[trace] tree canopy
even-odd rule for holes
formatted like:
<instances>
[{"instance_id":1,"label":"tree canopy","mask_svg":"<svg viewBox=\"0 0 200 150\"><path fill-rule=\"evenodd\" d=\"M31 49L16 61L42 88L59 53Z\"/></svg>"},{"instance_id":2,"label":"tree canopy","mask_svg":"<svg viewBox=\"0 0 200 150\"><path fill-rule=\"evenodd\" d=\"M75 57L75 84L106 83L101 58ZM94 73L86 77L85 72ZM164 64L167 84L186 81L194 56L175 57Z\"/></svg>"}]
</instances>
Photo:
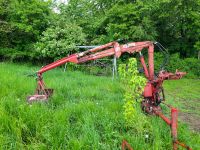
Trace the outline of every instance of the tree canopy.
<instances>
[{"instance_id":1,"label":"tree canopy","mask_svg":"<svg viewBox=\"0 0 200 150\"><path fill-rule=\"evenodd\" d=\"M28 57L35 57L34 53L39 51L41 54L48 49L48 57L58 57L50 54L56 54L60 55L57 50L59 48L70 53L67 49L72 45L87 44L101 44L120 39L124 40L125 42L147 40L160 41L163 45L167 47L170 53L179 53L182 58L193 57L197 57L198 51L200 51L200 0L145 0L141 1L137 0L70 0L66 3L59 4L52 0L0 0L0 48L10 48L15 49L15 51L25 52ZM60 41L56 39L61 32L67 37ZM48 43L53 43L51 50ZM3 50L0 55L5 55ZM79 31L80 36L77 36ZM57 11L55 13L55 7ZM63 44L58 44L60 42Z\"/></svg>"}]
</instances>

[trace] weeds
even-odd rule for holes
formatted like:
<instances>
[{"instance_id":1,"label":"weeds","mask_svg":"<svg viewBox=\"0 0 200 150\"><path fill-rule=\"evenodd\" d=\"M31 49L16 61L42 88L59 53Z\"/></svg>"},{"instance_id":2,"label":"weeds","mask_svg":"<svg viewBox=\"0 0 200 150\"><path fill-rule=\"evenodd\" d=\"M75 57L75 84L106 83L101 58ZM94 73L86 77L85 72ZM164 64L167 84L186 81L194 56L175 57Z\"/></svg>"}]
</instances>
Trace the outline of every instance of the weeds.
<instances>
[{"instance_id":1,"label":"weeds","mask_svg":"<svg viewBox=\"0 0 200 150\"><path fill-rule=\"evenodd\" d=\"M127 128L124 118L123 111L123 100L124 88L118 81L114 81L109 77L97 77L84 74L80 72L63 72L59 69L56 69L45 74L44 79L49 88L53 87L55 90L55 94L48 103L35 103L32 105L28 105L25 100L27 95L33 93L36 84L33 78L29 78L23 74L30 70L37 70L38 68L29 66L4 63L0 63L0 145L0 149L70 149L74 150L81 149L87 150L94 149L120 149L122 139L127 139L134 149L143 149L162 150L171 149L171 139L169 127L160 119L156 117L145 116L145 120L149 122L151 126L144 126L140 117L137 118L136 127L146 130L140 133L133 128ZM199 149L199 145L198 145L200 137L198 133L191 133L185 124L179 123L179 137L194 149ZM138 110L141 110L138 105Z\"/></svg>"}]
</instances>

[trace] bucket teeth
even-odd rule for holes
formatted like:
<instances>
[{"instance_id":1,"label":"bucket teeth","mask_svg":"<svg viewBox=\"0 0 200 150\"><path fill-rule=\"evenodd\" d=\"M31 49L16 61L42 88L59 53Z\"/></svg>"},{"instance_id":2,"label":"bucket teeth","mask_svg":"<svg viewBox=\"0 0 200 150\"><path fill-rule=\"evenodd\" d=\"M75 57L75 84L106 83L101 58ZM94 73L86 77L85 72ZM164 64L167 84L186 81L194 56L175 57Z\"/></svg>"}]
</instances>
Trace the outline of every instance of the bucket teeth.
<instances>
[{"instance_id":1,"label":"bucket teeth","mask_svg":"<svg viewBox=\"0 0 200 150\"><path fill-rule=\"evenodd\" d=\"M27 102L30 104L34 102L47 102L48 101L48 97L45 95L32 95L27 97Z\"/></svg>"},{"instance_id":2,"label":"bucket teeth","mask_svg":"<svg viewBox=\"0 0 200 150\"><path fill-rule=\"evenodd\" d=\"M35 95L31 95L27 97L27 101L30 105L31 104L34 102L47 102L49 97L51 97L53 93L53 89L45 89L43 90L36 90L36 91Z\"/></svg>"}]
</instances>

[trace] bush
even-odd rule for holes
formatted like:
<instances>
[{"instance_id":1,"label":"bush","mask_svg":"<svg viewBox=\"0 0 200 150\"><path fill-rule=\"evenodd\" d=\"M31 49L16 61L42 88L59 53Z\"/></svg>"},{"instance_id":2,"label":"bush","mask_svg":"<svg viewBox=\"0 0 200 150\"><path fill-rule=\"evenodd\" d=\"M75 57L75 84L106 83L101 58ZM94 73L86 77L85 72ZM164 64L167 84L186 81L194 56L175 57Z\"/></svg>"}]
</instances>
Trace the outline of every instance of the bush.
<instances>
[{"instance_id":1,"label":"bush","mask_svg":"<svg viewBox=\"0 0 200 150\"><path fill-rule=\"evenodd\" d=\"M187 73L186 77L191 78L199 78L200 76L200 60L199 60L195 58L191 58L181 59L179 54L175 53L177 54L172 54L170 57L169 62L166 67L165 70L169 71L170 72L175 72L177 68L180 71L187 72ZM155 53L155 68L156 72L158 72L160 68L160 64L162 64L163 57L162 54L158 53Z\"/></svg>"},{"instance_id":2,"label":"bush","mask_svg":"<svg viewBox=\"0 0 200 150\"><path fill-rule=\"evenodd\" d=\"M13 48L0 47L0 59L3 60L7 60L13 62L29 62L34 63L34 62L39 60L41 61L45 58L42 58L40 54L37 52L36 51L32 43L31 44L27 44L22 46L17 46Z\"/></svg>"},{"instance_id":3,"label":"bush","mask_svg":"<svg viewBox=\"0 0 200 150\"><path fill-rule=\"evenodd\" d=\"M184 61L186 65L185 66L185 70L188 74L188 77L194 77L192 78L198 77L199 79L200 75L200 60L199 59L191 58L188 58L184 59Z\"/></svg>"},{"instance_id":4,"label":"bush","mask_svg":"<svg viewBox=\"0 0 200 150\"><path fill-rule=\"evenodd\" d=\"M0 59L3 60L18 61L24 61L28 59L29 59L30 55L30 53L23 51L18 50L14 48L0 48Z\"/></svg>"},{"instance_id":5,"label":"bush","mask_svg":"<svg viewBox=\"0 0 200 150\"><path fill-rule=\"evenodd\" d=\"M55 58L59 58L67 55L76 51L76 45L81 45L85 40L85 35L82 31L81 27L78 26L74 24L67 24L62 27L59 26L55 27L53 26L49 28L45 31L44 30L43 35L40 40L35 46L37 51L43 56L46 57Z\"/></svg>"},{"instance_id":6,"label":"bush","mask_svg":"<svg viewBox=\"0 0 200 150\"><path fill-rule=\"evenodd\" d=\"M141 119L144 119L143 122L142 120L143 124L147 124L144 121L145 121L144 117L141 113L142 112L138 112L138 110L136 102L138 101L142 101L142 97L141 95L143 91L144 87L146 83L146 79L142 76L140 76L137 67L137 62L135 58L131 58L128 60L128 64L120 64L118 69L120 78L122 83L123 83L125 88L124 101L124 114L127 126L130 127L135 127L135 125L138 121L138 119L139 115ZM142 128L142 132L144 128L143 127L139 127L138 129L136 126L136 130L140 129Z\"/></svg>"}]
</instances>

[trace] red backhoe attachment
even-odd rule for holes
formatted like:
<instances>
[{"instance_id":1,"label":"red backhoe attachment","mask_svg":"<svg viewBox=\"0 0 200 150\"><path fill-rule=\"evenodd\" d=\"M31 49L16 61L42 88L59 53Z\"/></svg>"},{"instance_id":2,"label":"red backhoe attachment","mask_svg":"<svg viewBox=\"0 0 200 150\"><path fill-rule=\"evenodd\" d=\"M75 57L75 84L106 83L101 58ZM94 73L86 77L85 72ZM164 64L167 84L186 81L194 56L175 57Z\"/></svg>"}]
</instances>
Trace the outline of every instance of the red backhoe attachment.
<instances>
[{"instance_id":1,"label":"red backhoe attachment","mask_svg":"<svg viewBox=\"0 0 200 150\"><path fill-rule=\"evenodd\" d=\"M133 53L138 52L140 55L140 61L143 67L144 72L145 76L148 80L143 93L144 99L142 103L142 107L144 111L150 114L151 114L155 113L151 110L155 109L160 110L159 104L160 104L163 99L164 101L164 95L163 91L162 84L164 80L175 79L179 79L184 75L187 73L177 71L175 74L166 72L167 71L160 71L157 77L154 76L154 63L153 59L154 55L154 43L150 41L145 41L143 42L133 42L122 45L116 42L112 42L107 44L90 49L86 51L70 55L71 56L65 57L63 58L43 67L37 72L37 87L34 95L30 96L27 97L27 102L31 103L35 101L47 101L49 97L51 97L53 93L53 89L46 88L46 87L42 78L42 74L45 72L55 68L64 64L70 62L78 64L93 60L94 60L110 56L114 56L118 58L125 52L129 53ZM144 49L148 49L148 68L145 62L144 58L141 52Z\"/></svg>"},{"instance_id":2,"label":"red backhoe attachment","mask_svg":"<svg viewBox=\"0 0 200 150\"><path fill-rule=\"evenodd\" d=\"M153 58L153 52L154 48L153 43L149 41L144 41L146 42L134 42L122 45L116 42L112 42L107 44L90 49L86 51L70 55L70 56L63 58L43 67L37 72L37 87L35 91L35 94L27 97L28 104L29 103L31 103L35 101L47 101L49 97L51 97L53 93L53 89L46 88L46 87L42 78L42 74L45 72L55 68L64 64L70 62L78 64L93 60L94 60L110 56L114 56L118 59L121 55L121 54L126 52L131 53L139 52L144 48L148 48L149 54L149 73L143 57L142 59L144 64L143 68L145 69L145 74L147 78L152 80L154 75Z\"/></svg>"},{"instance_id":3,"label":"red backhoe attachment","mask_svg":"<svg viewBox=\"0 0 200 150\"><path fill-rule=\"evenodd\" d=\"M76 63L77 64L110 56L114 56L118 59L124 52L133 53L138 52L140 55L140 61L143 67L144 72L145 76L148 80L144 89L143 96L143 100L141 104L143 111L149 114L156 115L162 118L167 124L171 126L171 129L173 141L173 149L176 150L178 144L186 148L191 149L185 145L177 140L177 109L172 108L171 116L171 120L164 116L161 110L160 103L165 101L164 91L162 85L165 80L176 80L181 78L187 73L176 71L174 74L161 70L157 76L155 76L154 71L154 63L153 59L154 55L154 43L150 41L145 41L143 42L133 42L122 45L116 42L112 42L86 51L74 54L54 62L48 65L41 68L37 73L37 87L34 95L28 96L27 100L29 104L35 101L47 101L49 97L51 97L53 93L53 89L46 88L46 87L42 78L42 74L47 71L55 68L68 62ZM148 49L148 68L144 58L141 52L144 49ZM128 143L125 140L122 144L122 149L127 148L131 150L132 149Z\"/></svg>"}]
</instances>

